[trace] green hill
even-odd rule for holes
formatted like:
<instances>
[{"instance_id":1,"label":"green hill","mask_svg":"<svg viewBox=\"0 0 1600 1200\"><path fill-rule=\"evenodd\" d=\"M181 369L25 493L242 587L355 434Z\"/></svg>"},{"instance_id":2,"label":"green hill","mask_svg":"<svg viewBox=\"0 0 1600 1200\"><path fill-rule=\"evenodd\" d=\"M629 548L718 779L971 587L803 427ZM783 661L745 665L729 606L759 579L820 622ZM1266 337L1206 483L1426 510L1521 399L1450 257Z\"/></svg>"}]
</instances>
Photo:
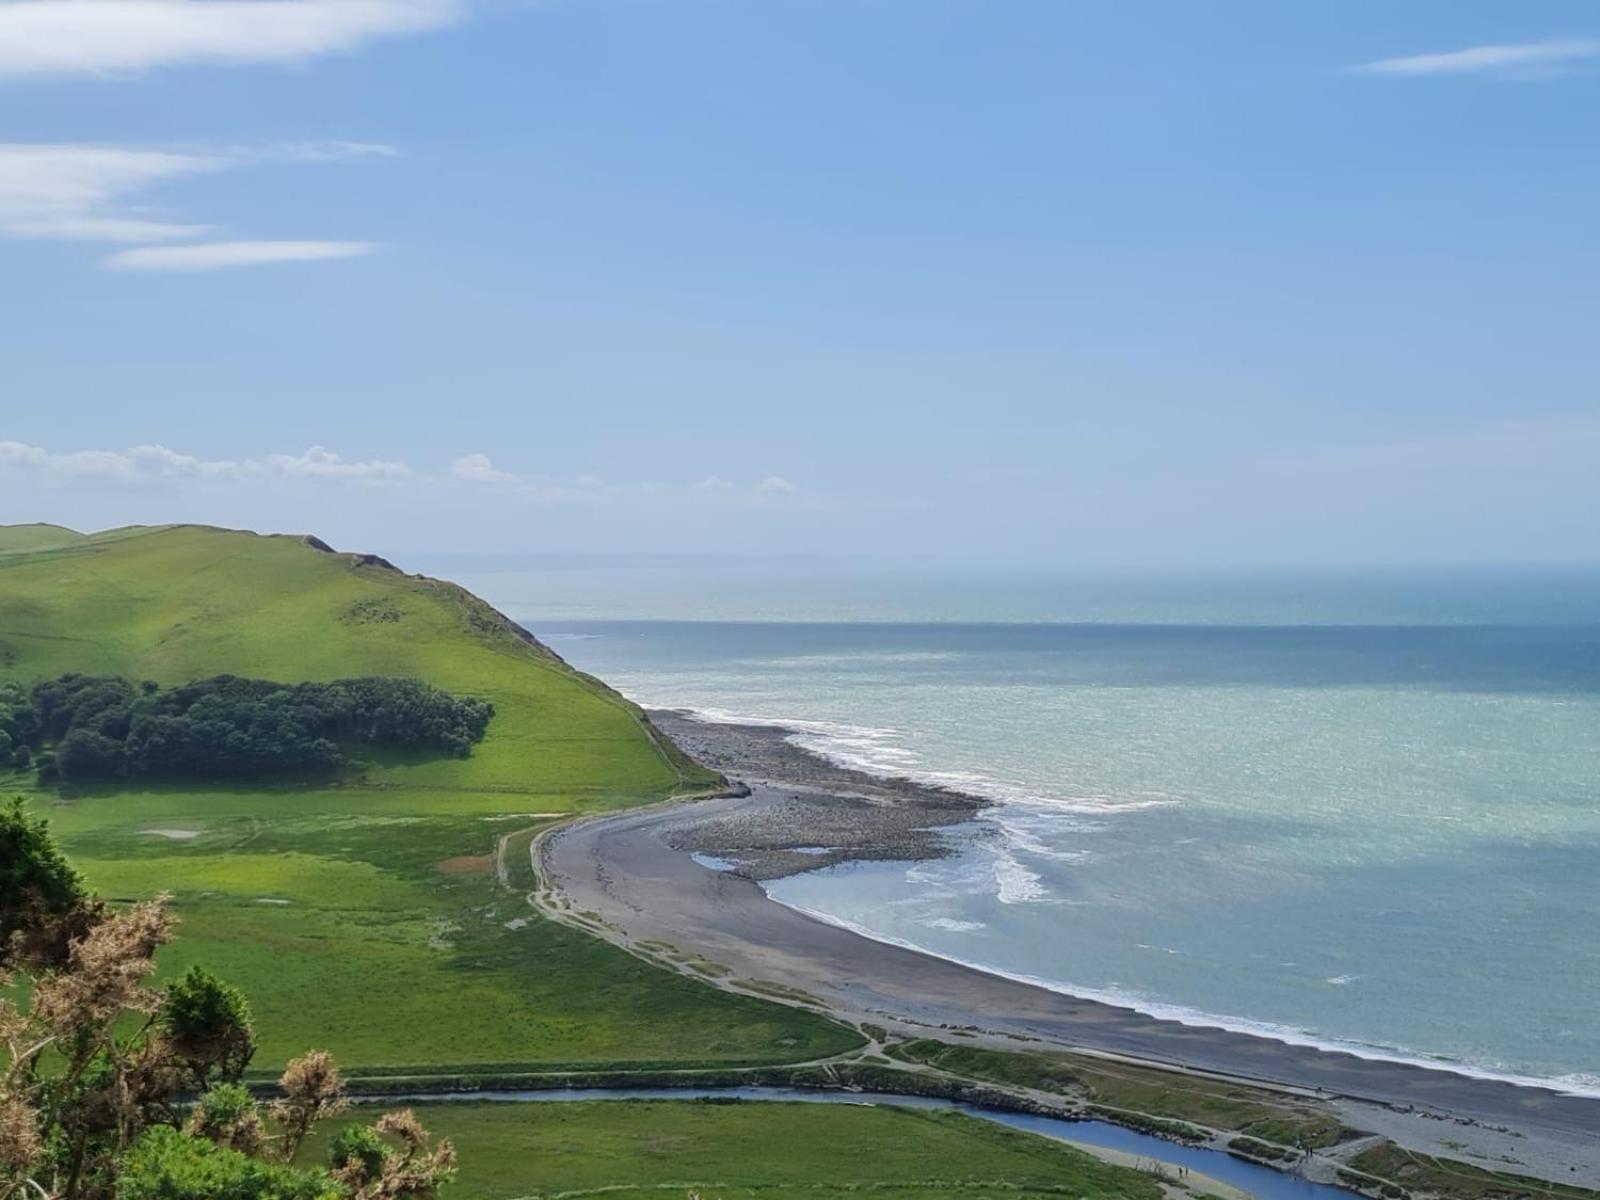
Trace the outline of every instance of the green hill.
<instances>
[{"instance_id":1,"label":"green hill","mask_svg":"<svg viewBox=\"0 0 1600 1200\"><path fill-rule=\"evenodd\" d=\"M573 813L644 803L719 783L653 730L638 709L599 682L575 671L480 600L453 584L406 574L374 556L335 553L314 539L185 526L122 529L84 536L47 526L0 527L0 679L31 681L77 670L175 684L224 672L290 683L363 675L410 676L496 705L486 736L466 759L390 753L338 786L132 785L59 794L39 788L31 773L0 774L0 786L32 795L93 885L115 899L172 890L183 932L164 960L169 972L201 960L249 992L265 1037L257 1064L266 1070L309 1044L328 1047L350 1066L372 1070L478 1070L628 1063L759 1063L809 1057L852 1044L849 1033L809 1014L713 991L535 917L523 898L533 885L526 844L536 830Z\"/></svg>"},{"instance_id":2,"label":"green hill","mask_svg":"<svg viewBox=\"0 0 1600 1200\"><path fill-rule=\"evenodd\" d=\"M332 553L315 539L254 534L191 526L139 528L85 536L49 526L0 527L0 677L32 679L79 671L177 683L220 672L294 682L363 675L414 676L452 691L491 699L500 714L471 758L386 766L372 774L373 785L567 795L632 802L715 785L716 777L692 764L649 728L638 710L598 682L576 672L484 603L453 584L403 573L374 556Z\"/></svg>"},{"instance_id":3,"label":"green hill","mask_svg":"<svg viewBox=\"0 0 1600 1200\"><path fill-rule=\"evenodd\" d=\"M86 540L87 536L62 526L43 523L0 526L0 554L50 549Z\"/></svg>"}]
</instances>

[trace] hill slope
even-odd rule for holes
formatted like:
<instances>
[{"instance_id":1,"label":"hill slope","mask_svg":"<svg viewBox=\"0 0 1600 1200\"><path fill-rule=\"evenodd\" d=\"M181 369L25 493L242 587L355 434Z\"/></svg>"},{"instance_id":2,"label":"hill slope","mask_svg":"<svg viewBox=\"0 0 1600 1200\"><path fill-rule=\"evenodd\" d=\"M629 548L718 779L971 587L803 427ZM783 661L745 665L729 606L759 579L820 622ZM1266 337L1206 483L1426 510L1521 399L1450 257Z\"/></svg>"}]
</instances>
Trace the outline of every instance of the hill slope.
<instances>
[{"instance_id":1,"label":"hill slope","mask_svg":"<svg viewBox=\"0 0 1600 1200\"><path fill-rule=\"evenodd\" d=\"M62 526L44 523L23 524L0 526L0 554L48 549L86 540L86 535Z\"/></svg>"},{"instance_id":2,"label":"hill slope","mask_svg":"<svg viewBox=\"0 0 1600 1200\"><path fill-rule=\"evenodd\" d=\"M859 1039L815 1015L712 990L534 915L524 898L535 886L527 849L534 832L570 814L636 804L715 785L717 778L687 760L614 691L572 669L473 596L451 584L404 574L370 556L335 554L314 541L187 526L125 529L87 536L0 528L0 678L30 680L78 670L174 683L225 672L292 682L365 674L410 676L496 704L486 737L466 760L391 753L352 783L258 787L143 783L60 794L38 786L31 772L0 773L0 788L28 793L94 887L115 900L172 891L181 937L162 956L167 973L199 961L245 988L263 1034L256 1067L268 1071L308 1046L328 1047L350 1068L365 1072L485 1072L569 1066L784 1062L837 1052Z\"/></svg>"},{"instance_id":3,"label":"hill slope","mask_svg":"<svg viewBox=\"0 0 1600 1200\"><path fill-rule=\"evenodd\" d=\"M477 598L454 585L401 572L372 556L335 554L314 540L189 526L138 528L84 536L50 526L0 527L0 678L35 679L78 670L174 683L226 672L292 682L368 674L419 677L440 687L493 700L499 713L470 759L387 765L370 776L378 785L617 797L632 802L715 785L716 777L693 764L650 729L638 710L602 684L576 672Z\"/></svg>"}]
</instances>

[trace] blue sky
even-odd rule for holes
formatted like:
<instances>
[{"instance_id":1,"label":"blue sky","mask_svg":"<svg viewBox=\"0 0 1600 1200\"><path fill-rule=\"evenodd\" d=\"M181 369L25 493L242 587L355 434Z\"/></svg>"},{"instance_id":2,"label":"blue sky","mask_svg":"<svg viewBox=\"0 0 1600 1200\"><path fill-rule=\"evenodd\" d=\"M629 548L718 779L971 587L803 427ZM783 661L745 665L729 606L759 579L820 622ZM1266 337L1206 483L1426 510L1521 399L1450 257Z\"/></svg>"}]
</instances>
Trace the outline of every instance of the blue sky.
<instances>
[{"instance_id":1,"label":"blue sky","mask_svg":"<svg viewBox=\"0 0 1600 1200\"><path fill-rule=\"evenodd\" d=\"M338 544L376 550L886 553L1056 564L1600 561L1600 401L1595 388L1600 193L1600 11L1581 3L1178 4L963 0L0 0L1 513L86 526L180 519L318 532Z\"/></svg>"}]
</instances>

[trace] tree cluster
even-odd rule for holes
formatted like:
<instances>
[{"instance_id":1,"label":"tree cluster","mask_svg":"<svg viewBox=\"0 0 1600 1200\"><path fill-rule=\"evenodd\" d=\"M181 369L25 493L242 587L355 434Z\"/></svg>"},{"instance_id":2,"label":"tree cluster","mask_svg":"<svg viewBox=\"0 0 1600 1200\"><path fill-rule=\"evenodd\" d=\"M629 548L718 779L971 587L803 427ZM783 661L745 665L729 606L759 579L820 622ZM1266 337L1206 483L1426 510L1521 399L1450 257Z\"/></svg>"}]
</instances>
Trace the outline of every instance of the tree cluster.
<instances>
[{"instance_id":1,"label":"tree cluster","mask_svg":"<svg viewBox=\"0 0 1600 1200\"><path fill-rule=\"evenodd\" d=\"M31 685L0 684L0 764L38 768L42 779L81 782L149 776L178 779L247 779L349 766L349 751L360 746L421 748L464 758L483 736L494 710L491 703L472 697L459 697L415 679L367 677L291 685L227 674L165 689L150 681L137 685L122 677L70 674Z\"/></svg>"},{"instance_id":2,"label":"tree cluster","mask_svg":"<svg viewBox=\"0 0 1600 1200\"><path fill-rule=\"evenodd\" d=\"M20 801L0 810L0 847L40 861L0 876L0 911L16 914L0 965L0 1200L434 1200L439 1186L454 1174L454 1152L448 1140L435 1145L410 1110L386 1114L372 1125L350 1124L334 1139L327 1167L297 1167L297 1153L317 1122L347 1107L343 1082L328 1053L314 1050L288 1064L274 1101L262 1106L240 1082L256 1046L249 1007L239 991L197 967L164 989L150 986L156 951L171 938L174 922L163 897L116 910L89 897L61 859L42 822L29 819ZM63 887L73 896L72 912L58 912ZM64 921L69 933L44 928Z\"/></svg>"}]
</instances>

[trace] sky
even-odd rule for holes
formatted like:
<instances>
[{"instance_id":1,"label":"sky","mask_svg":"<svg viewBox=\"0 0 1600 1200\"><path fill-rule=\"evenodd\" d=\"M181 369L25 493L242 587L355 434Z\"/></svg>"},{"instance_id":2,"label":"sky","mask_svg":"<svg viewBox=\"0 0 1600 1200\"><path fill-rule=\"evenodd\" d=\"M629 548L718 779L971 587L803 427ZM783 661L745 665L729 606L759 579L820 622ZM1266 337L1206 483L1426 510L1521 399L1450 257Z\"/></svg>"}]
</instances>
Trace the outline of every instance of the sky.
<instances>
[{"instance_id":1,"label":"sky","mask_svg":"<svg viewBox=\"0 0 1600 1200\"><path fill-rule=\"evenodd\" d=\"M0 0L0 521L53 521L85 529L174 520L317 534L342 548L382 552L831 555L1066 566L1600 562L1600 422L1595 330L1600 327L1600 12L1591 3L1351 0L1337 5L1061 0Z\"/></svg>"}]
</instances>

